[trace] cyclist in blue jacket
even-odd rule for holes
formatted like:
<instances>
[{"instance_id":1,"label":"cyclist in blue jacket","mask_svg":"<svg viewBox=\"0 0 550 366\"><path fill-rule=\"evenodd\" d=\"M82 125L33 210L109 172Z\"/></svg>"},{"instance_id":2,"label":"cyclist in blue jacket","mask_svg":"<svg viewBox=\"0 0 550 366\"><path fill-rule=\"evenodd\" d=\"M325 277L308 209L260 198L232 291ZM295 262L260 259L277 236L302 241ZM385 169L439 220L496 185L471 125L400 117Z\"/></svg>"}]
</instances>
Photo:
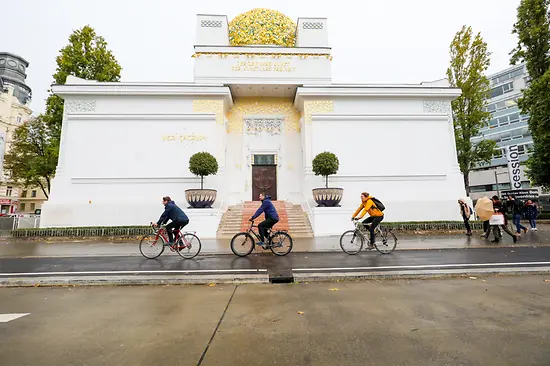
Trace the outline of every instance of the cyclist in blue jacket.
<instances>
[{"instance_id":1,"label":"cyclist in blue jacket","mask_svg":"<svg viewBox=\"0 0 550 366\"><path fill-rule=\"evenodd\" d=\"M162 200L165 207L164 211L157 222L158 223L153 224L154 227L165 224L171 219L171 223L166 226L166 231L168 235L169 245L174 245L173 229L178 229L180 230L184 227L189 223L189 219L182 209L177 206L175 202L171 200L170 196L165 196Z\"/></svg>"},{"instance_id":2,"label":"cyclist in blue jacket","mask_svg":"<svg viewBox=\"0 0 550 366\"><path fill-rule=\"evenodd\" d=\"M271 228L279 221L279 217L277 212L272 202L270 196L260 192L259 197L260 201L262 201L262 205L250 219L252 221L263 213L265 213L265 220L258 225L258 229L261 241L258 244L263 246L267 235L267 230Z\"/></svg>"}]
</instances>

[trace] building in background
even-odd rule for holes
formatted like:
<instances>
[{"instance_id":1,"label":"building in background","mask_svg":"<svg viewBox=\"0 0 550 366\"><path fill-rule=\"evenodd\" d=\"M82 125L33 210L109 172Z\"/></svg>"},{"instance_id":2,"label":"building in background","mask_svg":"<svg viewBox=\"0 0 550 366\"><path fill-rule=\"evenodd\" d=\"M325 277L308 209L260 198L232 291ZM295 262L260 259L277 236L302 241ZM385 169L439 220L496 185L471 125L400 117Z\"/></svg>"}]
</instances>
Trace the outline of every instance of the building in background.
<instances>
[{"instance_id":1,"label":"building in background","mask_svg":"<svg viewBox=\"0 0 550 366\"><path fill-rule=\"evenodd\" d=\"M15 129L30 117L32 112L29 106L31 98L31 88L25 84L26 76L26 70L29 64L26 60L19 56L4 52L0 52L0 214L4 215L18 212L18 199L20 188L10 180L4 171L4 156L9 149Z\"/></svg>"},{"instance_id":2,"label":"building in background","mask_svg":"<svg viewBox=\"0 0 550 366\"><path fill-rule=\"evenodd\" d=\"M481 129L479 135L471 139L474 143L484 139L496 140L499 150L488 164L482 165L470 173L470 181L471 197L474 201L483 196L491 196L512 188L510 182L507 165L506 148L512 145L517 145L519 160L522 164L527 160L534 143L528 127L529 115L522 115L517 103L522 96L522 91L530 80L524 64L508 68L489 77L491 88L491 94L486 107L487 111L491 113L491 118L485 127ZM521 178L521 189L533 188L525 173L525 166L522 165L520 174Z\"/></svg>"}]
</instances>

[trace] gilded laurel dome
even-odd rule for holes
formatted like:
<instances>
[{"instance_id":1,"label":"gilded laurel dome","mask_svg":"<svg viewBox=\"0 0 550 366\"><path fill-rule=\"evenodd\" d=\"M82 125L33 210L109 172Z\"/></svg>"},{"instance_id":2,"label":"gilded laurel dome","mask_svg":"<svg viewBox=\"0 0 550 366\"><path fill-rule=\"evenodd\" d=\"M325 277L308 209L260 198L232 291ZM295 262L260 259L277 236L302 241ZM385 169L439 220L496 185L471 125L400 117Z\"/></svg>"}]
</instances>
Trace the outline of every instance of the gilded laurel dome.
<instances>
[{"instance_id":1,"label":"gilded laurel dome","mask_svg":"<svg viewBox=\"0 0 550 366\"><path fill-rule=\"evenodd\" d=\"M296 23L290 18L280 12L268 9L256 8L235 17L229 24L229 38L231 46L258 45L274 45L286 47L295 47L296 39Z\"/></svg>"}]
</instances>

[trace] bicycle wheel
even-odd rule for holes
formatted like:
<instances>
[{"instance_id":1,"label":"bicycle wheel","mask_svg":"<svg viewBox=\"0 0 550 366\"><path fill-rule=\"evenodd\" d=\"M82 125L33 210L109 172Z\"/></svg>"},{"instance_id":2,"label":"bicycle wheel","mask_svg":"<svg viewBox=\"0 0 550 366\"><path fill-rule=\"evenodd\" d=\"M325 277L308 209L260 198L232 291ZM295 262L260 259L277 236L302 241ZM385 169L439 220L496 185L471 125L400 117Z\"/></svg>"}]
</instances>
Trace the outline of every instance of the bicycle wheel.
<instances>
[{"instance_id":1,"label":"bicycle wheel","mask_svg":"<svg viewBox=\"0 0 550 366\"><path fill-rule=\"evenodd\" d=\"M362 235L358 234L356 230L348 230L341 235L340 240L340 245L342 250L346 253L350 255L354 255L358 253L362 250L364 243L364 238Z\"/></svg>"},{"instance_id":2,"label":"bicycle wheel","mask_svg":"<svg viewBox=\"0 0 550 366\"><path fill-rule=\"evenodd\" d=\"M143 236L140 242L139 247L141 254L146 258L150 259L154 259L160 256L163 252L165 248L165 243L163 237L159 236L157 240L157 234L151 233Z\"/></svg>"},{"instance_id":3,"label":"bicycle wheel","mask_svg":"<svg viewBox=\"0 0 550 366\"><path fill-rule=\"evenodd\" d=\"M280 231L276 231L273 235L270 236L269 241L270 248L273 253L279 256L283 256L291 252L293 245L293 241L291 237L288 233Z\"/></svg>"},{"instance_id":4,"label":"bicycle wheel","mask_svg":"<svg viewBox=\"0 0 550 366\"><path fill-rule=\"evenodd\" d=\"M242 257L249 255L253 250L255 245L254 240L247 232L243 232L235 235L233 237L230 244L232 252L236 255Z\"/></svg>"},{"instance_id":5,"label":"bicycle wheel","mask_svg":"<svg viewBox=\"0 0 550 366\"><path fill-rule=\"evenodd\" d=\"M380 230L381 241L374 244L377 251L382 254L389 254L393 252L397 246L398 240L395 234L391 231L385 228Z\"/></svg>"},{"instance_id":6,"label":"bicycle wheel","mask_svg":"<svg viewBox=\"0 0 550 366\"><path fill-rule=\"evenodd\" d=\"M186 259L192 259L200 253L201 247L201 242L199 238L195 235L191 233L185 233L179 241L178 241L176 250L180 256Z\"/></svg>"}]
</instances>

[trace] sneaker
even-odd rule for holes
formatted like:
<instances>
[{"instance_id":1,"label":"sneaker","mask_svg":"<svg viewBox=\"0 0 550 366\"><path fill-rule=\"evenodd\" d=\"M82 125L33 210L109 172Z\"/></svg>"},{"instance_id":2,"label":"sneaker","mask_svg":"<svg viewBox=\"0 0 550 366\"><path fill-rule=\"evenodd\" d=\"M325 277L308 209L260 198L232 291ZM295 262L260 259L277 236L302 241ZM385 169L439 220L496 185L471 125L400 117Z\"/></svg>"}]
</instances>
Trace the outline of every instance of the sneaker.
<instances>
[{"instance_id":1,"label":"sneaker","mask_svg":"<svg viewBox=\"0 0 550 366\"><path fill-rule=\"evenodd\" d=\"M523 229L524 233L527 233L528 230L525 226Z\"/></svg>"},{"instance_id":2,"label":"sneaker","mask_svg":"<svg viewBox=\"0 0 550 366\"><path fill-rule=\"evenodd\" d=\"M481 234L480 237L483 238L487 239L488 237L489 236L485 234Z\"/></svg>"},{"instance_id":3,"label":"sneaker","mask_svg":"<svg viewBox=\"0 0 550 366\"><path fill-rule=\"evenodd\" d=\"M513 236L513 242L516 243L517 243L518 239L516 236Z\"/></svg>"},{"instance_id":4,"label":"sneaker","mask_svg":"<svg viewBox=\"0 0 550 366\"><path fill-rule=\"evenodd\" d=\"M532 229L536 232L537 230L538 232L537 228Z\"/></svg>"},{"instance_id":5,"label":"sneaker","mask_svg":"<svg viewBox=\"0 0 550 366\"><path fill-rule=\"evenodd\" d=\"M499 243L500 240L498 239L494 239L490 241L492 242L490 243Z\"/></svg>"},{"instance_id":6,"label":"sneaker","mask_svg":"<svg viewBox=\"0 0 550 366\"><path fill-rule=\"evenodd\" d=\"M265 243L261 241L257 242L257 245L259 245L263 247L265 246Z\"/></svg>"}]
</instances>

